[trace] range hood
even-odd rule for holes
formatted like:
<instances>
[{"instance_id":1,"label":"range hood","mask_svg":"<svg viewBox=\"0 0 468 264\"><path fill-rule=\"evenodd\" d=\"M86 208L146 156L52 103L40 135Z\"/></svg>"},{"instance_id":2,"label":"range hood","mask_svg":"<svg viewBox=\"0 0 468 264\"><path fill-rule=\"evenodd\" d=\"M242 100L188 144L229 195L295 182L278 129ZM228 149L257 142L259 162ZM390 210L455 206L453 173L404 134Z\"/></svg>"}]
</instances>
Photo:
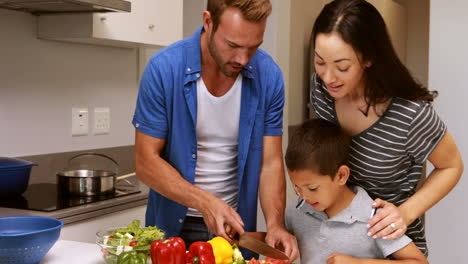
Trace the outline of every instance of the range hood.
<instances>
[{"instance_id":1,"label":"range hood","mask_svg":"<svg viewBox=\"0 0 468 264\"><path fill-rule=\"evenodd\" d=\"M0 8L3 8L27 12L37 15L59 13L78 13L101 12L113 12L117 11L124 12L131 12L131 4L129 1L121 0L0 0Z\"/></svg>"}]
</instances>

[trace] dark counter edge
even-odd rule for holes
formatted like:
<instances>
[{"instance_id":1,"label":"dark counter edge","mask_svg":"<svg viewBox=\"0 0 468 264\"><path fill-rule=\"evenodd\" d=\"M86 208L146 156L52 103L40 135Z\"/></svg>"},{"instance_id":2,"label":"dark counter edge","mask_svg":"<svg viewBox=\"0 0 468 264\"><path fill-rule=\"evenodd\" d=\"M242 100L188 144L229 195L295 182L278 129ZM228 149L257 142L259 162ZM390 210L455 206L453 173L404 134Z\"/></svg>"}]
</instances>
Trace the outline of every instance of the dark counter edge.
<instances>
[{"instance_id":1,"label":"dark counter edge","mask_svg":"<svg viewBox=\"0 0 468 264\"><path fill-rule=\"evenodd\" d=\"M31 215L50 217L62 220L66 224L68 224L90 219L108 214L122 211L128 209L147 204L149 189L144 184L140 184L140 193L130 194L129 195L108 200L92 203L60 210L50 212L16 209L0 207L0 217Z\"/></svg>"}]
</instances>

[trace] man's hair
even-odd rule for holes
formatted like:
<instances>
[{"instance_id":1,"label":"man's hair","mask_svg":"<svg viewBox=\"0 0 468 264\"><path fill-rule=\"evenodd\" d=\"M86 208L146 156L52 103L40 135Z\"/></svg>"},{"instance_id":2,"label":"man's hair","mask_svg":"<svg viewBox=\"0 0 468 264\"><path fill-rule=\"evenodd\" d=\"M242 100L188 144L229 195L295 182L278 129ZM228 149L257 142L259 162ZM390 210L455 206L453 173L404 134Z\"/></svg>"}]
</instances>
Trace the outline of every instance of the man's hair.
<instances>
[{"instance_id":1,"label":"man's hair","mask_svg":"<svg viewBox=\"0 0 468 264\"><path fill-rule=\"evenodd\" d=\"M351 139L338 125L322 119L312 119L305 122L298 128L294 131L289 143L285 156L285 160L287 168L292 171L301 170L311 170L322 175L329 175L333 177L337 173L340 166L348 164Z\"/></svg>"},{"instance_id":2,"label":"man's hair","mask_svg":"<svg viewBox=\"0 0 468 264\"><path fill-rule=\"evenodd\" d=\"M260 22L266 19L270 15L272 10L272 6L270 0L208 0L207 7L207 11L210 12L213 23L213 32L217 32L216 31L219 25L221 16L227 8L236 8L240 10L242 14L244 19L248 21L255 22Z\"/></svg>"}]
</instances>

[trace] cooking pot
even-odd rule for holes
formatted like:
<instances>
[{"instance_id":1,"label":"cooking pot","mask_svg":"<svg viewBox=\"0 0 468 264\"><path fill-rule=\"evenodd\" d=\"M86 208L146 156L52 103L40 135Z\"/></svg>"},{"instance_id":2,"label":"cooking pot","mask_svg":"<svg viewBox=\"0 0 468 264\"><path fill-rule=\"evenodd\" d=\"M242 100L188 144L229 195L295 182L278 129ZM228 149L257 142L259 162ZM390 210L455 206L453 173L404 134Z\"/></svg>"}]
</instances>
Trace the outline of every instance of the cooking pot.
<instances>
[{"instance_id":1,"label":"cooking pot","mask_svg":"<svg viewBox=\"0 0 468 264\"><path fill-rule=\"evenodd\" d=\"M22 159L5 157L0 157L0 195L21 195L26 189L28 185L30 176L30 172L32 167L38 165L31 162Z\"/></svg>"},{"instance_id":2,"label":"cooking pot","mask_svg":"<svg viewBox=\"0 0 468 264\"><path fill-rule=\"evenodd\" d=\"M89 196L113 194L115 191L115 185L116 181L130 177L135 175L135 172L117 177L118 169L118 163L113 159L107 155L96 153L82 153L71 158L68 163L68 167L63 171L57 173L58 191L62 195L67 196Z\"/></svg>"}]
</instances>

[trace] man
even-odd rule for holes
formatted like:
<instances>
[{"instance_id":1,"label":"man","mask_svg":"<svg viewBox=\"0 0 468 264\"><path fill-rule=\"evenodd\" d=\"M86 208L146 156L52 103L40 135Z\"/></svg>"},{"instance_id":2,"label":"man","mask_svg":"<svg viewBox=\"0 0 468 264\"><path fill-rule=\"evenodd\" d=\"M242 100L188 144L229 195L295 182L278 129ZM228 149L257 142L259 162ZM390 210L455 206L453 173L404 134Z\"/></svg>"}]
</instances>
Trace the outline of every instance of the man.
<instances>
[{"instance_id":1,"label":"man","mask_svg":"<svg viewBox=\"0 0 468 264\"><path fill-rule=\"evenodd\" d=\"M190 37L160 51L152 57L146 68L142 79L133 123L136 129L136 171L140 180L151 188L146 216L146 225L156 225L170 236L181 236L188 244L198 240L207 240L216 235L230 239L225 230L226 224L239 233L256 230L257 201L259 196L267 226L267 243L282 248L294 260L298 254L295 238L284 228L285 182L281 145L284 86L281 71L268 54L258 48L262 44L267 18L271 12L271 3L267 0L209 0L207 10L203 14L203 25Z\"/></svg>"}]
</instances>

